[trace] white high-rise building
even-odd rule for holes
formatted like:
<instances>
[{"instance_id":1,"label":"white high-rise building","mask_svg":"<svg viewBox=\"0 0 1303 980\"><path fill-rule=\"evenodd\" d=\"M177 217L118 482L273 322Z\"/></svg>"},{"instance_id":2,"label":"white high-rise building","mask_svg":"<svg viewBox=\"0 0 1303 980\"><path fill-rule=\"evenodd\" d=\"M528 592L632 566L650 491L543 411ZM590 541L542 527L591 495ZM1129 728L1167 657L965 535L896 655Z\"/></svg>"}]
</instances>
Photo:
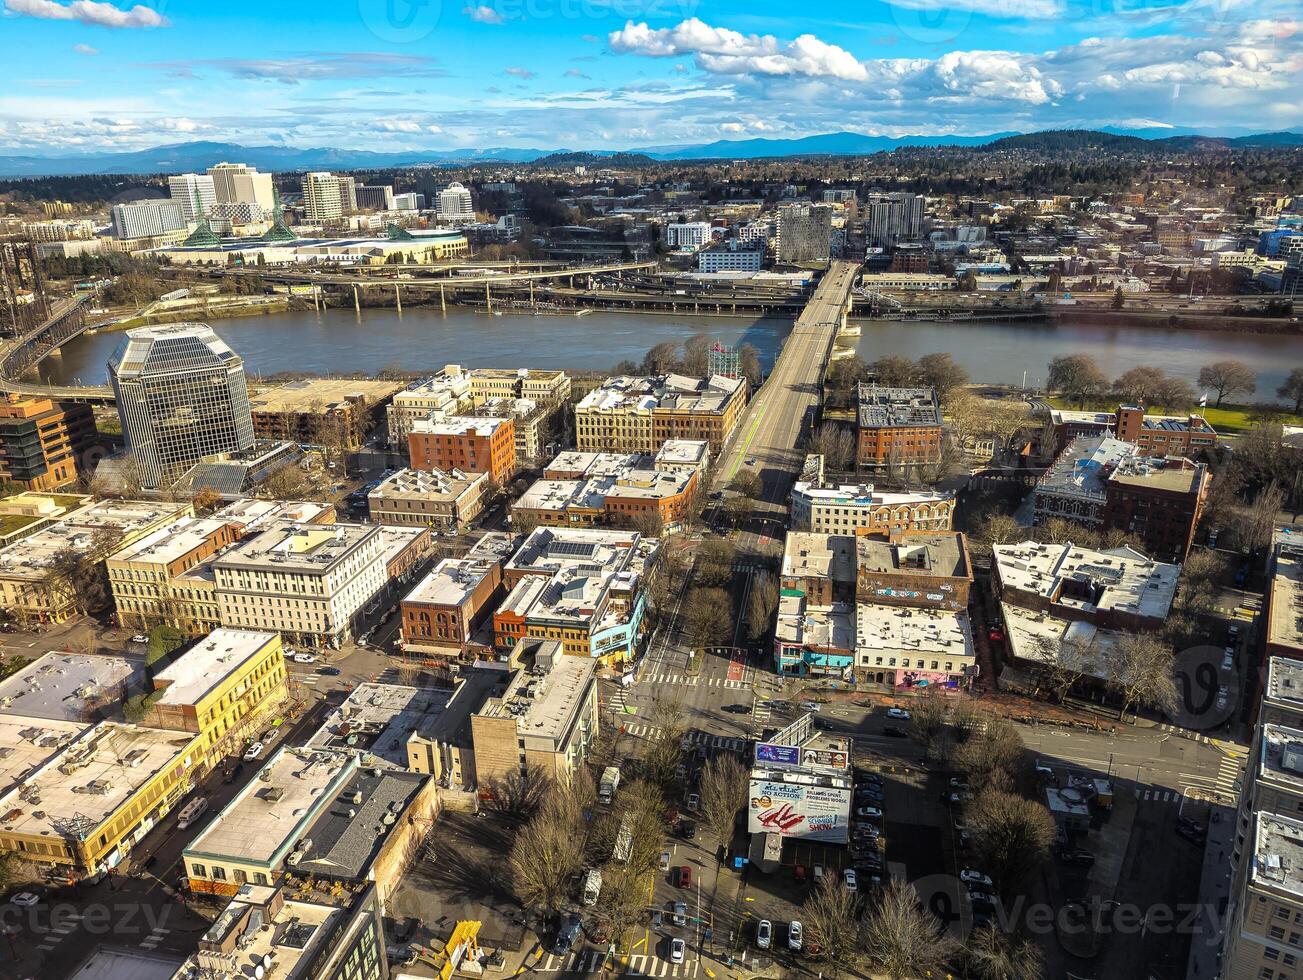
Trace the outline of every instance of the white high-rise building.
<instances>
[{"instance_id":1,"label":"white high-rise building","mask_svg":"<svg viewBox=\"0 0 1303 980\"><path fill-rule=\"evenodd\" d=\"M465 186L458 182L453 182L445 189L439 193L438 216L441 220L451 223L466 222L474 222L475 216L471 193Z\"/></svg>"},{"instance_id":2,"label":"white high-rise building","mask_svg":"<svg viewBox=\"0 0 1303 980\"><path fill-rule=\"evenodd\" d=\"M712 226L708 221L691 222L672 223L665 225L665 239L667 247L682 250L696 250L711 242Z\"/></svg>"},{"instance_id":3,"label":"white high-rise building","mask_svg":"<svg viewBox=\"0 0 1303 980\"><path fill-rule=\"evenodd\" d=\"M303 177L303 189L306 220L311 223L330 224L357 210L356 187L354 177L326 172L310 172Z\"/></svg>"},{"instance_id":4,"label":"white high-rise building","mask_svg":"<svg viewBox=\"0 0 1303 980\"><path fill-rule=\"evenodd\" d=\"M113 237L117 239L128 239L158 236L185 229L187 224L182 208L178 203L168 200L147 200L114 205L111 212L112 218Z\"/></svg>"},{"instance_id":5,"label":"white high-rise building","mask_svg":"<svg viewBox=\"0 0 1303 980\"><path fill-rule=\"evenodd\" d=\"M241 203L256 204L266 216L274 210L275 200L272 175L262 173L241 163L222 162L208 169L208 175L212 178L216 203Z\"/></svg>"},{"instance_id":6,"label":"white high-rise building","mask_svg":"<svg viewBox=\"0 0 1303 980\"><path fill-rule=\"evenodd\" d=\"M168 181L170 199L179 205L187 222L195 222L210 215L216 199L214 180L211 176L190 173L169 176Z\"/></svg>"}]
</instances>

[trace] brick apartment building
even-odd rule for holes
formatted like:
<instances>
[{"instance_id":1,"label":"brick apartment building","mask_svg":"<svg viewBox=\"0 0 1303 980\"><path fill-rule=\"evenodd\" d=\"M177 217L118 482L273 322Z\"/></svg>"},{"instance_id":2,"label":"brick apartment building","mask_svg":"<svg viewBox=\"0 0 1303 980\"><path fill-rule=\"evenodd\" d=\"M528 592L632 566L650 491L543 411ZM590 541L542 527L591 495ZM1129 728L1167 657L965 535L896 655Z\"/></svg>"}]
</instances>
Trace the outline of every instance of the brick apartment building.
<instances>
[{"instance_id":1,"label":"brick apartment building","mask_svg":"<svg viewBox=\"0 0 1303 980\"><path fill-rule=\"evenodd\" d=\"M857 461L859 466L874 469L895 465L916 465L940 461L942 449L942 415L935 390L931 388L896 388L865 384L859 386Z\"/></svg>"},{"instance_id":2,"label":"brick apartment building","mask_svg":"<svg viewBox=\"0 0 1303 980\"><path fill-rule=\"evenodd\" d=\"M467 473L487 473L491 479L500 485L505 484L515 470L515 437L513 420L509 418L487 418L453 416L415 422L409 434L409 456L412 469L427 471L437 469L446 472L457 470Z\"/></svg>"},{"instance_id":3,"label":"brick apartment building","mask_svg":"<svg viewBox=\"0 0 1303 980\"><path fill-rule=\"evenodd\" d=\"M47 398L8 394L0 404L0 480L31 491L47 491L66 487L75 483L83 471L87 451L94 447L97 435L93 413L88 404L56 403Z\"/></svg>"},{"instance_id":4,"label":"brick apartment building","mask_svg":"<svg viewBox=\"0 0 1303 980\"><path fill-rule=\"evenodd\" d=\"M1160 561L1183 562L1192 546L1195 531L1207 499L1211 478L1206 466L1181 457L1147 458L1137 456L1122 462L1107 480L1104 514L1105 527L1123 530L1139 538L1147 555Z\"/></svg>"}]
</instances>

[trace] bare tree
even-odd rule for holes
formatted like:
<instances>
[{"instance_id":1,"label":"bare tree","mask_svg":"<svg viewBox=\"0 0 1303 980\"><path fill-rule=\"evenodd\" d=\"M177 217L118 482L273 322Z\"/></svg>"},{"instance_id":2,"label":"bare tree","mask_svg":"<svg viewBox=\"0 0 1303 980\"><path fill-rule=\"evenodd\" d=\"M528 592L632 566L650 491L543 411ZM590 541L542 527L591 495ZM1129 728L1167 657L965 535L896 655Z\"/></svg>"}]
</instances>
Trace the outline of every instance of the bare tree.
<instances>
[{"instance_id":1,"label":"bare tree","mask_svg":"<svg viewBox=\"0 0 1303 980\"><path fill-rule=\"evenodd\" d=\"M1000 890L1011 891L1023 886L1032 872L1046 859L1055 834L1054 820L1046 807L1040 803L1003 790L989 789L979 794L967 811L966 820L972 834L976 850Z\"/></svg>"},{"instance_id":2,"label":"bare tree","mask_svg":"<svg viewBox=\"0 0 1303 980\"><path fill-rule=\"evenodd\" d=\"M1173 651L1161 637L1152 634L1124 633L1118 637L1113 654L1109 661L1109 681L1122 696L1118 719L1122 720L1130 709L1145 704L1161 710L1170 710L1177 702L1177 689L1173 674Z\"/></svg>"},{"instance_id":3,"label":"bare tree","mask_svg":"<svg viewBox=\"0 0 1303 980\"><path fill-rule=\"evenodd\" d=\"M937 393L943 400L954 390L967 383L969 376L963 367L954 362L952 355L948 352L939 352L925 355L919 359L916 366L921 382L936 389Z\"/></svg>"},{"instance_id":4,"label":"bare tree","mask_svg":"<svg viewBox=\"0 0 1303 980\"><path fill-rule=\"evenodd\" d=\"M721 538L709 538L702 543L697 555L695 568L697 581L703 586L725 585L732 580L737 553L736 546L729 541Z\"/></svg>"},{"instance_id":5,"label":"bare tree","mask_svg":"<svg viewBox=\"0 0 1303 980\"><path fill-rule=\"evenodd\" d=\"M1088 646L1065 637L1051 637L1043 636L1037 638L1034 645L1037 650L1040 676L1056 702L1062 703L1070 692L1083 677L1102 671L1102 667Z\"/></svg>"},{"instance_id":6,"label":"bare tree","mask_svg":"<svg viewBox=\"0 0 1303 980\"><path fill-rule=\"evenodd\" d=\"M746 621L748 635L753 642L757 642L767 635L773 625L779 602L780 592L778 583L774 576L766 570L755 574L752 578L750 590L747 599Z\"/></svg>"},{"instance_id":7,"label":"bare tree","mask_svg":"<svg viewBox=\"0 0 1303 980\"><path fill-rule=\"evenodd\" d=\"M524 907L536 909L545 915L555 914L566 905L572 884L583 865L584 840L582 811L574 794L563 783L552 783L537 813L518 832L509 855L513 892Z\"/></svg>"},{"instance_id":8,"label":"bare tree","mask_svg":"<svg viewBox=\"0 0 1303 980\"><path fill-rule=\"evenodd\" d=\"M1240 392L1251 394L1256 388L1256 373L1245 363L1235 360L1223 360L1204 366L1199 372L1198 381L1199 386L1210 388L1217 393L1216 405L1220 406L1225 396Z\"/></svg>"},{"instance_id":9,"label":"bare tree","mask_svg":"<svg viewBox=\"0 0 1303 980\"><path fill-rule=\"evenodd\" d=\"M930 689L911 705L909 727L910 735L922 746L925 761L938 757L943 753L947 740L949 707L943 695Z\"/></svg>"},{"instance_id":10,"label":"bare tree","mask_svg":"<svg viewBox=\"0 0 1303 980\"><path fill-rule=\"evenodd\" d=\"M1285 502L1286 494L1280 485L1273 482L1262 489L1248 508L1243 511L1237 526L1240 542L1254 551L1261 551L1270 546L1274 533L1279 513Z\"/></svg>"},{"instance_id":11,"label":"bare tree","mask_svg":"<svg viewBox=\"0 0 1303 980\"><path fill-rule=\"evenodd\" d=\"M890 387L898 387L911 385L919 378L919 372L918 365L908 358L894 355L887 355L876 360L869 365L868 371L876 376L878 384Z\"/></svg>"},{"instance_id":12,"label":"bare tree","mask_svg":"<svg viewBox=\"0 0 1303 980\"><path fill-rule=\"evenodd\" d=\"M849 971L854 969L861 956L854 895L843 886L840 878L831 874L826 874L821 877L804 904L805 925L808 932L806 943L811 957L822 963L827 963L833 971Z\"/></svg>"},{"instance_id":13,"label":"bare tree","mask_svg":"<svg viewBox=\"0 0 1303 980\"><path fill-rule=\"evenodd\" d=\"M847 470L852 463L855 447L854 437L848 429L834 422L825 422L812 436L809 447L809 453L824 456L828 467L835 472Z\"/></svg>"},{"instance_id":14,"label":"bare tree","mask_svg":"<svg viewBox=\"0 0 1303 980\"><path fill-rule=\"evenodd\" d=\"M761 478L751 469L742 469L737 472L730 481L728 488L742 495L752 499L759 499L763 491L763 484Z\"/></svg>"},{"instance_id":15,"label":"bare tree","mask_svg":"<svg viewBox=\"0 0 1303 980\"><path fill-rule=\"evenodd\" d=\"M939 973L954 952L954 943L945 933L939 919L921 906L914 888L904 882L893 880L883 890L866 915L863 926L863 951L876 970L894 980L909 980Z\"/></svg>"},{"instance_id":16,"label":"bare tree","mask_svg":"<svg viewBox=\"0 0 1303 980\"><path fill-rule=\"evenodd\" d=\"M532 818L538 811L552 787L540 767L530 766L523 772L515 768L500 778L486 780L481 798L486 798L486 807L503 815L511 824L519 824Z\"/></svg>"},{"instance_id":17,"label":"bare tree","mask_svg":"<svg viewBox=\"0 0 1303 980\"><path fill-rule=\"evenodd\" d=\"M733 631L734 609L731 595L722 588L694 588L689 595L683 631L691 644L698 647L722 644L731 637Z\"/></svg>"},{"instance_id":18,"label":"bare tree","mask_svg":"<svg viewBox=\"0 0 1303 980\"><path fill-rule=\"evenodd\" d=\"M1108 386L1106 379L1091 356L1084 354L1073 354L1056 357L1048 365L1047 385L1049 389L1059 391L1080 404L1105 392Z\"/></svg>"},{"instance_id":19,"label":"bare tree","mask_svg":"<svg viewBox=\"0 0 1303 980\"><path fill-rule=\"evenodd\" d=\"M736 757L730 754L714 755L708 760L703 770L700 790L702 811L707 828L720 844L716 859L720 861L732 841L737 814L747 805L749 788L749 772Z\"/></svg>"},{"instance_id":20,"label":"bare tree","mask_svg":"<svg viewBox=\"0 0 1303 980\"><path fill-rule=\"evenodd\" d=\"M994 927L984 927L970 934L966 947L966 957L970 968L979 980L1039 980L1043 975L1043 953L1040 947L1033 941L1003 933Z\"/></svg>"},{"instance_id":21,"label":"bare tree","mask_svg":"<svg viewBox=\"0 0 1303 980\"><path fill-rule=\"evenodd\" d=\"M685 712L681 701L658 698L653 705L649 721L653 728L650 743L642 758L643 770L648 781L664 790L671 786L676 777L676 771L682 760L683 741L687 731Z\"/></svg>"},{"instance_id":22,"label":"bare tree","mask_svg":"<svg viewBox=\"0 0 1303 980\"><path fill-rule=\"evenodd\" d=\"M1024 748L1020 736L1008 719L989 711L971 708L963 712L968 717L953 719L952 730L956 745L952 755L953 766L967 774L970 785L976 790L992 787L1006 788L1014 783L1020 766L1024 763Z\"/></svg>"}]
</instances>

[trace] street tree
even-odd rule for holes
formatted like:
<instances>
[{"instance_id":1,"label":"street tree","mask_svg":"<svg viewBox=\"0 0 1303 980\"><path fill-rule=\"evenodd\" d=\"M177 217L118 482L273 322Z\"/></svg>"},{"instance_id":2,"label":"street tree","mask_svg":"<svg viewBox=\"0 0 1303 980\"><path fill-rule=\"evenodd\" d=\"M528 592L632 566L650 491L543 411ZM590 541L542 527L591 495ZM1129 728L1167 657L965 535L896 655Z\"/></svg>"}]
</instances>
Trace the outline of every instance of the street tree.
<instances>
[{"instance_id":1,"label":"street tree","mask_svg":"<svg viewBox=\"0 0 1303 980\"><path fill-rule=\"evenodd\" d=\"M1107 391L1107 381L1092 357L1086 354L1078 353L1056 357L1048 365L1047 385L1049 389L1058 391L1081 404Z\"/></svg>"},{"instance_id":2,"label":"street tree","mask_svg":"<svg viewBox=\"0 0 1303 980\"><path fill-rule=\"evenodd\" d=\"M738 549L732 542L724 538L712 537L703 541L697 553L695 568L695 576L698 583L705 586L715 586L728 584L732 579Z\"/></svg>"},{"instance_id":3,"label":"street tree","mask_svg":"<svg viewBox=\"0 0 1303 980\"><path fill-rule=\"evenodd\" d=\"M687 598L687 608L684 618L684 631L690 643L695 647L717 646L726 643L733 635L734 613L732 596L724 589L717 587L697 587L692 589Z\"/></svg>"},{"instance_id":4,"label":"street tree","mask_svg":"<svg viewBox=\"0 0 1303 980\"><path fill-rule=\"evenodd\" d=\"M955 946L936 916L922 906L913 887L907 883L893 879L881 892L864 917L861 948L876 972L894 980L911 980L940 973L954 952Z\"/></svg>"},{"instance_id":5,"label":"street tree","mask_svg":"<svg viewBox=\"0 0 1303 980\"><path fill-rule=\"evenodd\" d=\"M703 770L700 789L701 807L707 830L720 843L716 861L721 861L733 838L735 824L738 813L747 805L749 786L749 772L733 754L717 754L708 760Z\"/></svg>"},{"instance_id":6,"label":"street tree","mask_svg":"<svg viewBox=\"0 0 1303 980\"><path fill-rule=\"evenodd\" d=\"M738 369L741 376L747 380L749 386L752 391L759 387L763 379L758 350L755 346L749 343L743 343L738 349L739 364Z\"/></svg>"},{"instance_id":7,"label":"street tree","mask_svg":"<svg viewBox=\"0 0 1303 980\"><path fill-rule=\"evenodd\" d=\"M1251 394L1256 388L1256 373L1245 363L1235 360L1223 360L1204 366L1200 371L1198 378L1198 385L1214 390L1217 394L1216 405L1220 406L1226 396L1238 393Z\"/></svg>"},{"instance_id":8,"label":"street tree","mask_svg":"<svg viewBox=\"0 0 1303 980\"><path fill-rule=\"evenodd\" d=\"M552 786L542 769L537 766L530 766L522 770L513 767L503 775L485 781L481 794L484 807L503 816L511 825L517 826L533 818L543 804Z\"/></svg>"},{"instance_id":9,"label":"street tree","mask_svg":"<svg viewBox=\"0 0 1303 980\"><path fill-rule=\"evenodd\" d=\"M923 748L924 762L941 756L947 743L949 708L944 696L930 688L924 695L911 704L908 728L911 736Z\"/></svg>"},{"instance_id":10,"label":"street tree","mask_svg":"<svg viewBox=\"0 0 1303 980\"><path fill-rule=\"evenodd\" d=\"M1177 688L1173 674L1174 660L1172 648L1158 635L1144 633L1122 633L1118 638L1108 662L1109 683L1120 693L1122 700L1118 715L1119 720L1124 719L1127 711L1143 704L1162 710L1170 710L1177 702Z\"/></svg>"},{"instance_id":11,"label":"street tree","mask_svg":"<svg viewBox=\"0 0 1303 980\"><path fill-rule=\"evenodd\" d=\"M681 701L657 696L653 704L649 719L652 729L647 748L642 759L642 768L645 780L667 792L676 779L678 766L682 763L683 741L687 731L686 715Z\"/></svg>"},{"instance_id":12,"label":"street tree","mask_svg":"<svg viewBox=\"0 0 1303 980\"><path fill-rule=\"evenodd\" d=\"M733 476L728 485L729 489L752 499L760 499L763 492L763 483L759 475L750 469L741 469Z\"/></svg>"},{"instance_id":13,"label":"street tree","mask_svg":"<svg viewBox=\"0 0 1303 980\"><path fill-rule=\"evenodd\" d=\"M1039 980L1043 975L1043 953L1040 946L1028 939L1007 934L991 925L977 930L970 934L965 950L967 963L972 974L979 980Z\"/></svg>"},{"instance_id":14,"label":"street tree","mask_svg":"<svg viewBox=\"0 0 1303 980\"><path fill-rule=\"evenodd\" d=\"M807 932L806 941L812 959L828 964L834 972L851 972L861 959L860 939L854 895L844 887L839 876L830 873L822 876L804 904L804 923Z\"/></svg>"},{"instance_id":15,"label":"street tree","mask_svg":"<svg viewBox=\"0 0 1303 980\"><path fill-rule=\"evenodd\" d=\"M1293 402L1293 412L1297 415L1303 412L1303 366L1293 369L1282 384L1278 387L1276 392L1277 396Z\"/></svg>"},{"instance_id":16,"label":"street tree","mask_svg":"<svg viewBox=\"0 0 1303 980\"><path fill-rule=\"evenodd\" d=\"M848 429L834 422L825 422L811 437L809 453L824 456L826 468L834 472L843 471L849 468L853 459L855 448L854 436Z\"/></svg>"},{"instance_id":17,"label":"street tree","mask_svg":"<svg viewBox=\"0 0 1303 980\"><path fill-rule=\"evenodd\" d=\"M757 643L767 636L774 623L779 603L780 594L779 583L769 571L760 571L752 577L750 589L747 599L746 618L747 635L753 643Z\"/></svg>"},{"instance_id":18,"label":"street tree","mask_svg":"<svg viewBox=\"0 0 1303 980\"><path fill-rule=\"evenodd\" d=\"M1062 703L1071 691L1085 676L1095 674L1103 669L1089 646L1066 637L1039 636L1033 644L1040 678L1055 702Z\"/></svg>"},{"instance_id":19,"label":"street tree","mask_svg":"<svg viewBox=\"0 0 1303 980\"><path fill-rule=\"evenodd\" d=\"M1025 885L1031 875L1046 859L1055 834L1054 820L1047 808L1038 802L1005 790L987 789L976 796L964 817L972 835L976 851L1000 892L1011 893Z\"/></svg>"},{"instance_id":20,"label":"street tree","mask_svg":"<svg viewBox=\"0 0 1303 980\"><path fill-rule=\"evenodd\" d=\"M955 768L965 773L972 788L977 791L989 787L1006 788L1014 783L1020 766L1024 764L1024 747L1018 732L1007 718L989 711L979 709L970 703L966 703L952 712L952 732L955 744L951 759Z\"/></svg>"}]
</instances>

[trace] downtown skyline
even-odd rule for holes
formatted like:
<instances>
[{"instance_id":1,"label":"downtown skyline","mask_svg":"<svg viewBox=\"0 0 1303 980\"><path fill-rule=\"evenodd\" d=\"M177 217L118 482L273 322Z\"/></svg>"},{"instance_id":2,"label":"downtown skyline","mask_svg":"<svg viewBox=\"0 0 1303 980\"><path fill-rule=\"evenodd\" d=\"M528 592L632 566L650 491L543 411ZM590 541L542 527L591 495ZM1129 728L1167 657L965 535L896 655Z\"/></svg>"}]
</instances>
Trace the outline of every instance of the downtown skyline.
<instances>
[{"instance_id":1,"label":"downtown skyline","mask_svg":"<svg viewBox=\"0 0 1303 980\"><path fill-rule=\"evenodd\" d=\"M742 11L730 4L689 0L495 0L481 4L363 0L332 5L231 3L220 8L179 0L136 6L86 0L4 0L0 25L9 78L0 102L0 151L41 155L121 151L195 140L396 150L508 147L634 149L752 138L791 138L846 130L873 135L971 135L1064 128L1115 128L1154 136L1179 132L1238 135L1303 127L1303 25L1294 6L1281 0L1255 4L1224 0L1139 4L1069 0L879 0L859 6L832 2L793 15L769 0Z\"/></svg>"}]
</instances>

